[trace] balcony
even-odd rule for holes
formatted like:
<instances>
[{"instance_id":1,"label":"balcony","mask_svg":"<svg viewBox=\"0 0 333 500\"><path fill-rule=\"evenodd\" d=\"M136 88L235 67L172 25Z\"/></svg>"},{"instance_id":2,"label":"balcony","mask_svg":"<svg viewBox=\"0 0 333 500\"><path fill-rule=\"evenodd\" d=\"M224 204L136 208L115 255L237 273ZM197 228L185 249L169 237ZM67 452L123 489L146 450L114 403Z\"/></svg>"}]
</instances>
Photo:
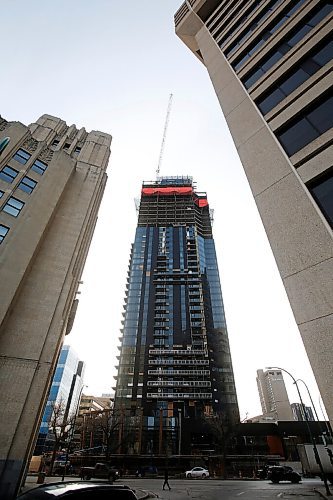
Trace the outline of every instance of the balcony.
<instances>
[{"instance_id":1,"label":"balcony","mask_svg":"<svg viewBox=\"0 0 333 500\"><path fill-rule=\"evenodd\" d=\"M185 359L187 360L181 359L154 359L152 360L148 360L148 364L151 365L205 365L209 365L209 360L195 359Z\"/></svg>"},{"instance_id":2,"label":"balcony","mask_svg":"<svg viewBox=\"0 0 333 500\"><path fill-rule=\"evenodd\" d=\"M183 355L187 356L192 355L205 355L207 354L205 350L198 350L188 349L184 350L168 349L150 349L148 354L165 355Z\"/></svg>"},{"instance_id":3,"label":"balcony","mask_svg":"<svg viewBox=\"0 0 333 500\"><path fill-rule=\"evenodd\" d=\"M197 376L209 376L211 371L207 370L201 370L193 369L189 370L185 369L184 370L170 369L160 369L154 370L156 369L152 370L148 370L148 375L159 375L176 376L181 375L179 376L184 376L188 375L192 377Z\"/></svg>"},{"instance_id":4,"label":"balcony","mask_svg":"<svg viewBox=\"0 0 333 500\"><path fill-rule=\"evenodd\" d=\"M166 380L155 380L153 381L149 381L147 382L147 386L152 387L211 387L211 383L210 381L206 381L184 380L178 380L174 381Z\"/></svg>"},{"instance_id":5,"label":"balcony","mask_svg":"<svg viewBox=\"0 0 333 500\"><path fill-rule=\"evenodd\" d=\"M147 398L154 399L165 399L169 400L170 399L174 400L181 399L190 399L194 400L199 399L207 399L211 400L212 398L212 393L201 393L197 392L187 393L166 393L161 392L157 393L147 393Z\"/></svg>"}]
</instances>

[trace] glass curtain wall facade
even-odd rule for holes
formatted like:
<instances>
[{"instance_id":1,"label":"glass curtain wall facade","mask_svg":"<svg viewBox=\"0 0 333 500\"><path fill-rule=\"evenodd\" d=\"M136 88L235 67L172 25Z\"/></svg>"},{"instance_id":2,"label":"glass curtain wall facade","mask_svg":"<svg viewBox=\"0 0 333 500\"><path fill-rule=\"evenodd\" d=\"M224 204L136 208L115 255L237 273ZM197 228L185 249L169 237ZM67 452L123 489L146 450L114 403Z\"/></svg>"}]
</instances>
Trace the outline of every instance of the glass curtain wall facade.
<instances>
[{"instance_id":1,"label":"glass curtain wall facade","mask_svg":"<svg viewBox=\"0 0 333 500\"><path fill-rule=\"evenodd\" d=\"M130 258L115 399L116 409L121 412L124 425L118 448L124 452L189 454L204 450L211 446L208 435L202 431L206 417L220 413L228 423L236 423L239 419L238 407L215 248L212 232L210 213L206 193L197 193L191 177L170 177L143 184L139 211L138 224ZM124 434L131 427L131 433Z\"/></svg>"},{"instance_id":2,"label":"glass curtain wall facade","mask_svg":"<svg viewBox=\"0 0 333 500\"><path fill-rule=\"evenodd\" d=\"M80 361L76 353L70 345L64 345L60 353L44 412L34 453L34 455L40 455L53 448L53 437L49 431L49 424L52 414L54 404L62 404L64 411L64 420L76 413L78 409L79 399L83 384L84 363Z\"/></svg>"}]
</instances>

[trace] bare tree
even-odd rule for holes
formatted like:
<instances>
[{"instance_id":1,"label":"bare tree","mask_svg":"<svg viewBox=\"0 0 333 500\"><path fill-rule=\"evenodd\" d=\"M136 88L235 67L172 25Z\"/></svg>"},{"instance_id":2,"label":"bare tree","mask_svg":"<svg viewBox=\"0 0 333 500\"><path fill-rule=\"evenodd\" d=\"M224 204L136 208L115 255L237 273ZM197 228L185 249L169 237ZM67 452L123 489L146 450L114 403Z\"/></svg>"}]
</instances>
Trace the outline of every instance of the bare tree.
<instances>
[{"instance_id":1,"label":"bare tree","mask_svg":"<svg viewBox=\"0 0 333 500\"><path fill-rule=\"evenodd\" d=\"M207 415L204 419L205 423L208 424L209 429L214 439L215 443L216 450L221 456L221 460L222 472L225 480L227 476L226 471L226 462L227 448L234 435L234 427L230 423L228 418L224 414L220 413L216 414Z\"/></svg>"},{"instance_id":2,"label":"bare tree","mask_svg":"<svg viewBox=\"0 0 333 500\"><path fill-rule=\"evenodd\" d=\"M63 447L65 446L72 433L75 423L75 415L65 415L66 410L66 406L64 400L60 398L60 400L52 402L52 413L48 424L49 430L53 437L53 448L50 466L50 470L49 474L52 475L54 464L56 457L57 452Z\"/></svg>"},{"instance_id":3,"label":"bare tree","mask_svg":"<svg viewBox=\"0 0 333 500\"><path fill-rule=\"evenodd\" d=\"M113 408L109 408L111 409L104 410L99 416L97 423L98 428L102 431L103 437L103 443L105 447L105 453L106 461L110 461L110 455L115 452L118 447L118 430L120 429L121 421L119 413Z\"/></svg>"}]
</instances>

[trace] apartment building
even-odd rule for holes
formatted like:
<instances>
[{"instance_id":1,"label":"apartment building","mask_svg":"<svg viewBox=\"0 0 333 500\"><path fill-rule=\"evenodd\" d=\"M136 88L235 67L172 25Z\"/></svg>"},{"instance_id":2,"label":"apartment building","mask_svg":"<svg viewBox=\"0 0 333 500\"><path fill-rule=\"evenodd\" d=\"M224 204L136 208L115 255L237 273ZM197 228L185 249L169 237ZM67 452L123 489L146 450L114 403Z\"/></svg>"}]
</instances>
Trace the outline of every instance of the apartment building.
<instances>
[{"instance_id":1,"label":"apartment building","mask_svg":"<svg viewBox=\"0 0 333 500\"><path fill-rule=\"evenodd\" d=\"M191 177L181 176L177 177L162 177L155 181L143 183L136 233L130 259L115 399L115 406L124 422L124 433L136 425L136 435L127 436L126 445L131 453L188 455L199 450L207 452L212 446L207 428L204 432L204 418L214 414L221 415L221 422L228 426L239 422L238 406L216 254L207 195L198 191Z\"/></svg>"}]
</instances>

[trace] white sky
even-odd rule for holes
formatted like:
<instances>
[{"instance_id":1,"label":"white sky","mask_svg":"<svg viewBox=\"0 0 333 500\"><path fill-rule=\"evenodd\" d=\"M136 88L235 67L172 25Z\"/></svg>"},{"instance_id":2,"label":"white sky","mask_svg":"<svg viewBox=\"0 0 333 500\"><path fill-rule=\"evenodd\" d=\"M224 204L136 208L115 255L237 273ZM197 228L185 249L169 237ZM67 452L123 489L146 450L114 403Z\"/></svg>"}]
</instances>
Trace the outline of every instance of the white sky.
<instances>
[{"instance_id":1,"label":"white sky","mask_svg":"<svg viewBox=\"0 0 333 500\"><path fill-rule=\"evenodd\" d=\"M215 211L214 231L241 418L262 413L256 383L256 369L268 366L282 366L307 382L320 415L319 394L270 248L240 162L206 70L174 33L173 17L182 0L70 0L3 0L0 31L2 77L0 81L1 113L5 118L29 124L46 112L89 130L95 129L110 133L113 137L111 157L108 170L109 177L81 286L80 305L72 333L66 339L86 362L86 391L96 395L110 391L113 386L119 333L130 247L134 239L136 220L134 198L139 197L142 180L153 180L158 160L169 94L174 96L162 166L161 175L192 175L199 191L207 191L210 205ZM295 387L285 378L291 403L298 401ZM304 403L310 402L304 393Z\"/></svg>"}]
</instances>

